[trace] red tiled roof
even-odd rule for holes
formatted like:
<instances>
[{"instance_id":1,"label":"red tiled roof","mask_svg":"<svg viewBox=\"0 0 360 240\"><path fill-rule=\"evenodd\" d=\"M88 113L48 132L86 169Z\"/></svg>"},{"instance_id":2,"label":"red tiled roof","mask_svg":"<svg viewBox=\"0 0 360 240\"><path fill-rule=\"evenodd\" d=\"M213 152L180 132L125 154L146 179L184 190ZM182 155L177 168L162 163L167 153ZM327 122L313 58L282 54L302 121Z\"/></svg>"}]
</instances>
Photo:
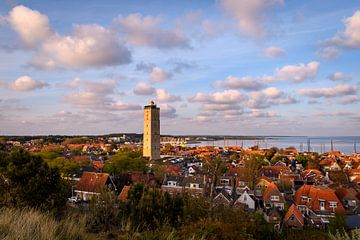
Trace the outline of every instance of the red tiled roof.
<instances>
[{"instance_id":1,"label":"red tiled roof","mask_svg":"<svg viewBox=\"0 0 360 240\"><path fill-rule=\"evenodd\" d=\"M291 169L287 166L283 166L279 165L281 166L263 166L263 170L271 170L273 172L280 172L278 173L282 172L281 173L287 172L291 172Z\"/></svg>"},{"instance_id":2,"label":"red tiled roof","mask_svg":"<svg viewBox=\"0 0 360 240\"><path fill-rule=\"evenodd\" d=\"M281 202L285 202L285 200L278 188L274 182L271 182L265 190L263 194L263 198L266 202L270 201L271 195L278 195L279 197L279 201Z\"/></svg>"},{"instance_id":3,"label":"red tiled roof","mask_svg":"<svg viewBox=\"0 0 360 240\"><path fill-rule=\"evenodd\" d=\"M323 176L322 172L317 169L308 169L304 170L301 174L302 178L303 177L309 174L309 173L313 173L314 174Z\"/></svg>"},{"instance_id":4,"label":"red tiled roof","mask_svg":"<svg viewBox=\"0 0 360 240\"><path fill-rule=\"evenodd\" d=\"M102 188L104 188L108 179L109 175L108 173L100 173L88 172L84 172L82 176L76 186L76 190L80 191L89 192L100 192Z\"/></svg>"},{"instance_id":5,"label":"red tiled roof","mask_svg":"<svg viewBox=\"0 0 360 240\"><path fill-rule=\"evenodd\" d=\"M301 224L304 225L304 218L300 211L299 210L296 206L295 204L292 204L290 208L288 210L284 218L284 222L288 221L290 218L290 217L294 215Z\"/></svg>"},{"instance_id":6,"label":"red tiled roof","mask_svg":"<svg viewBox=\"0 0 360 240\"><path fill-rule=\"evenodd\" d=\"M128 199L128 193L131 187L132 186L125 185L127 186L124 186L121 192L118 197L119 200L124 201Z\"/></svg>"},{"instance_id":7,"label":"red tiled roof","mask_svg":"<svg viewBox=\"0 0 360 240\"><path fill-rule=\"evenodd\" d=\"M329 211L333 211L333 210L337 213L341 213L345 211L340 201L336 195L334 190L331 189L326 187L322 187L309 185L304 185L296 191L294 198L296 204L299 205L305 205L311 209L315 211L320 211L320 200L326 201L324 206L325 210ZM331 208L329 202L336 202L338 206L334 209ZM304 201L302 200L301 196L307 196L305 197L310 198L310 200Z\"/></svg>"}]
</instances>

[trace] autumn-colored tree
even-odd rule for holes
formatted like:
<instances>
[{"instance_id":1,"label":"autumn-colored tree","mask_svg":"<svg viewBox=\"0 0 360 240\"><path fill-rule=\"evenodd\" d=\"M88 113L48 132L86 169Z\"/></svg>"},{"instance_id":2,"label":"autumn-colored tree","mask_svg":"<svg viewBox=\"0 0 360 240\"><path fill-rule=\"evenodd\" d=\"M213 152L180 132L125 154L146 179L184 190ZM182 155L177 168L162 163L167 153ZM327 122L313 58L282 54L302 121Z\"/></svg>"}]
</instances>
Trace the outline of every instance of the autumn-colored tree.
<instances>
[{"instance_id":1,"label":"autumn-colored tree","mask_svg":"<svg viewBox=\"0 0 360 240\"><path fill-rule=\"evenodd\" d=\"M261 176L262 172L262 166L265 165L265 160L264 162L265 157L263 155L255 154L253 155L251 155L250 159L245 162L246 174L247 178L249 181L250 188L254 188L259 177Z\"/></svg>"},{"instance_id":2,"label":"autumn-colored tree","mask_svg":"<svg viewBox=\"0 0 360 240\"><path fill-rule=\"evenodd\" d=\"M211 201L212 201L215 188L216 185L220 176L226 172L226 167L224 163L220 157L209 157L204 159L203 160L203 167L205 174L209 177L210 181L210 193L209 191Z\"/></svg>"}]
</instances>

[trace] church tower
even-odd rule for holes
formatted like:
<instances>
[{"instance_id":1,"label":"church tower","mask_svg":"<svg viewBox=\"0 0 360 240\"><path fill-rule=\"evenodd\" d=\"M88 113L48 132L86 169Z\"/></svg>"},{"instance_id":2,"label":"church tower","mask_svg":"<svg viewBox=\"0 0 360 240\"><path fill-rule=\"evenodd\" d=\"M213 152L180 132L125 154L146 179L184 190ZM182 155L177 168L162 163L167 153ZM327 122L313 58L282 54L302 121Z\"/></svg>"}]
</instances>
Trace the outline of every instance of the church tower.
<instances>
[{"instance_id":1,"label":"church tower","mask_svg":"<svg viewBox=\"0 0 360 240\"><path fill-rule=\"evenodd\" d=\"M144 122L143 145L143 157L147 157L151 160L158 159L160 159L160 108L158 108L154 102L155 101L151 101L149 105L144 106Z\"/></svg>"}]
</instances>

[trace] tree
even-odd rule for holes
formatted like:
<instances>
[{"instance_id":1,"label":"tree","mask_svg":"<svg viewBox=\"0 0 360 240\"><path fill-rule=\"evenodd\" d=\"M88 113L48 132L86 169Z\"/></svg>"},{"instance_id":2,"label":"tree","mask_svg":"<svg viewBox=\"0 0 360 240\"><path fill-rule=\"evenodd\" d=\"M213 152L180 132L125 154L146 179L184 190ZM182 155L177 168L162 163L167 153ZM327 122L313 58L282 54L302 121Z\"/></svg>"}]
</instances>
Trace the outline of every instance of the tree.
<instances>
[{"instance_id":1,"label":"tree","mask_svg":"<svg viewBox=\"0 0 360 240\"><path fill-rule=\"evenodd\" d=\"M211 182L210 183L210 200L212 201L215 188L216 185L218 181L219 176L225 173L226 171L226 167L224 163L221 159L220 157L208 157L203 160L203 167L204 171L209 178Z\"/></svg>"},{"instance_id":2,"label":"tree","mask_svg":"<svg viewBox=\"0 0 360 240\"><path fill-rule=\"evenodd\" d=\"M257 154L253 154L255 155L251 155L250 159L245 162L246 174L247 177L249 181L250 188L254 188L259 177L261 176L262 172L262 166L265 165L265 160L264 162L265 157L261 155Z\"/></svg>"},{"instance_id":3,"label":"tree","mask_svg":"<svg viewBox=\"0 0 360 240\"><path fill-rule=\"evenodd\" d=\"M276 154L276 156L275 154L271 160L271 164L275 164L279 161L283 161L285 163L290 163L290 159L289 161L288 157L284 156L280 154Z\"/></svg>"},{"instance_id":4,"label":"tree","mask_svg":"<svg viewBox=\"0 0 360 240\"><path fill-rule=\"evenodd\" d=\"M328 226L329 228L329 232L332 234L336 234L337 232L341 234L342 236L345 231L346 225L345 216L340 214L335 214L335 216L334 218L330 218L330 222Z\"/></svg>"},{"instance_id":5,"label":"tree","mask_svg":"<svg viewBox=\"0 0 360 240\"><path fill-rule=\"evenodd\" d=\"M121 151L117 153L117 154L110 157L109 161L106 162L105 167L106 170L111 173L119 175L125 172L132 171L138 171L143 172L147 170L147 161L142 158L141 153L140 151Z\"/></svg>"},{"instance_id":6,"label":"tree","mask_svg":"<svg viewBox=\"0 0 360 240\"><path fill-rule=\"evenodd\" d=\"M299 154L301 155L299 155L295 158L297 162L297 163L302 164L303 167L306 168L308 164L308 163L311 159L311 157L307 155Z\"/></svg>"},{"instance_id":7,"label":"tree","mask_svg":"<svg viewBox=\"0 0 360 240\"><path fill-rule=\"evenodd\" d=\"M271 147L273 148L268 149L265 154L266 159L269 161L270 161L279 150L279 149L275 147Z\"/></svg>"},{"instance_id":8,"label":"tree","mask_svg":"<svg viewBox=\"0 0 360 240\"><path fill-rule=\"evenodd\" d=\"M61 179L59 171L51 168L45 163L41 157L31 155L22 149L16 149L8 154L1 154L0 165L0 205L14 207L24 207L26 206L33 207L45 210L59 210L65 205L67 192L69 189L66 183Z\"/></svg>"}]
</instances>

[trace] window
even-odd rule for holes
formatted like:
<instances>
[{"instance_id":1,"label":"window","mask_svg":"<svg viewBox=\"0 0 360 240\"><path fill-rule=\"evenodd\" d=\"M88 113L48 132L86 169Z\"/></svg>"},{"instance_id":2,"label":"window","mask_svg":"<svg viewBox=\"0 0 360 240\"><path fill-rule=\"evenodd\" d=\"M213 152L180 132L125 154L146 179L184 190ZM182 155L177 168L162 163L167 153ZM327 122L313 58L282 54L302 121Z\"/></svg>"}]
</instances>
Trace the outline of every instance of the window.
<instances>
[{"instance_id":1,"label":"window","mask_svg":"<svg viewBox=\"0 0 360 240\"><path fill-rule=\"evenodd\" d=\"M303 201L307 201L307 196L301 196L301 200Z\"/></svg>"},{"instance_id":2,"label":"window","mask_svg":"<svg viewBox=\"0 0 360 240\"><path fill-rule=\"evenodd\" d=\"M271 201L279 201L279 196L276 196L272 195L271 197Z\"/></svg>"},{"instance_id":3,"label":"window","mask_svg":"<svg viewBox=\"0 0 360 240\"><path fill-rule=\"evenodd\" d=\"M325 202L324 201L320 201L320 210L325 210Z\"/></svg>"},{"instance_id":4,"label":"window","mask_svg":"<svg viewBox=\"0 0 360 240\"><path fill-rule=\"evenodd\" d=\"M332 208L336 208L337 206L337 202L330 202L330 207Z\"/></svg>"}]
</instances>

